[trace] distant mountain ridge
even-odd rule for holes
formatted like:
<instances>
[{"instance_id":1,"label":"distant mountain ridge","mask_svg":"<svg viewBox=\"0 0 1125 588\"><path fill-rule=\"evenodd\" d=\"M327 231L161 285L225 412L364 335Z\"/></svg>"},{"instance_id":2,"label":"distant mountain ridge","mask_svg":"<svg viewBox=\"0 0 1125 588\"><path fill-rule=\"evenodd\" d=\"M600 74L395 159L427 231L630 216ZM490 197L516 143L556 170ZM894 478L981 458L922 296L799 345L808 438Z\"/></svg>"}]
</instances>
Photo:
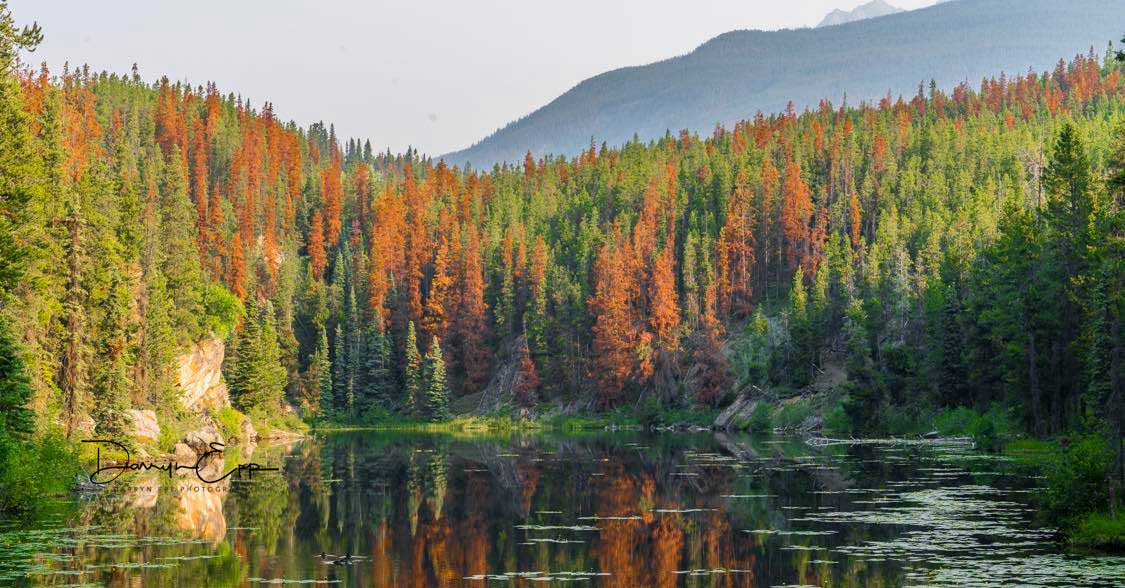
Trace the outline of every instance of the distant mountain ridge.
<instances>
[{"instance_id":1,"label":"distant mountain ridge","mask_svg":"<svg viewBox=\"0 0 1125 588\"><path fill-rule=\"evenodd\" d=\"M903 12L904 10L887 3L883 0L872 0L867 3L859 6L851 11L836 9L832 11L818 24L817 28L832 26Z\"/></svg>"},{"instance_id":2,"label":"distant mountain ridge","mask_svg":"<svg viewBox=\"0 0 1125 588\"><path fill-rule=\"evenodd\" d=\"M511 123L467 149L441 156L448 162L486 168L497 162L518 162L529 149L536 157L548 154L575 155L592 141L619 145L636 136L645 141L682 128L706 134L718 123L729 126L760 111L768 113L782 110L790 100L799 109L816 105L824 97L839 103L845 95L852 104L892 94L914 95L919 82L933 80L946 89L966 80L974 85L1001 72L1019 73L1052 69L1059 58L1086 52L1092 45L1101 53L1110 40L1120 38L1125 0L961 0L832 27L765 32L740 30L716 36L688 54L647 65L621 68L589 78L539 109Z\"/></svg>"}]
</instances>

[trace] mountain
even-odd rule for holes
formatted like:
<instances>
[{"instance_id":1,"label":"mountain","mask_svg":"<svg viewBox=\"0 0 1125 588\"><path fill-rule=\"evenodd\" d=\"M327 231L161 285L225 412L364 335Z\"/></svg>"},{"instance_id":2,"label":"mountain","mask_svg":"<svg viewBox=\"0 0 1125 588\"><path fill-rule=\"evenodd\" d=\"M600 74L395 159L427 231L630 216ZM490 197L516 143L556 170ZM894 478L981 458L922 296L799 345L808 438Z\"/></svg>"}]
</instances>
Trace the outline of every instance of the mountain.
<instances>
[{"instance_id":1,"label":"mountain","mask_svg":"<svg viewBox=\"0 0 1125 588\"><path fill-rule=\"evenodd\" d=\"M903 12L903 9L893 6L882 0L873 0L850 11L836 9L831 12L818 24L817 28L832 26Z\"/></svg>"},{"instance_id":2,"label":"mountain","mask_svg":"<svg viewBox=\"0 0 1125 588\"><path fill-rule=\"evenodd\" d=\"M797 109L814 106L825 96L838 104L845 95L852 104L892 94L915 95L919 83L933 80L946 89L966 80L975 87L982 78L1004 71L1013 74L1052 69L1060 56L1086 52L1093 45L1101 52L1109 40L1119 38L1125 23L1121 18L1124 0L964 0L826 28L773 31L733 31L709 40L689 54L646 65L618 69L587 79L541 108L513 122L469 148L442 156L447 162L485 168L496 162L521 160L525 153L574 155L595 141L622 144L635 136L648 140L682 128L707 134L718 122L728 126L759 111L776 113L791 100Z\"/></svg>"}]
</instances>

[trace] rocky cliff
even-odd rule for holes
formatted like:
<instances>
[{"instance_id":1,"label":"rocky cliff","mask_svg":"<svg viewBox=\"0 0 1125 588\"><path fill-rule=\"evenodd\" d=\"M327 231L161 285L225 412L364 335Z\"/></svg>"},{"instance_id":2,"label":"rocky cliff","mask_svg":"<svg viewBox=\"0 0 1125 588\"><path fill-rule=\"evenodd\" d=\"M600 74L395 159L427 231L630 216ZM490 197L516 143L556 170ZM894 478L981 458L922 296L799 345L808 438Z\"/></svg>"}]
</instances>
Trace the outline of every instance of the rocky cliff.
<instances>
[{"instance_id":1,"label":"rocky cliff","mask_svg":"<svg viewBox=\"0 0 1125 588\"><path fill-rule=\"evenodd\" d=\"M225 344L220 338L210 338L194 345L188 354L181 355L178 359L178 383L182 390L181 401L185 408L193 412L202 412L206 410L215 410L230 406L230 400L226 385L223 379L221 370L225 352Z\"/></svg>"}]
</instances>

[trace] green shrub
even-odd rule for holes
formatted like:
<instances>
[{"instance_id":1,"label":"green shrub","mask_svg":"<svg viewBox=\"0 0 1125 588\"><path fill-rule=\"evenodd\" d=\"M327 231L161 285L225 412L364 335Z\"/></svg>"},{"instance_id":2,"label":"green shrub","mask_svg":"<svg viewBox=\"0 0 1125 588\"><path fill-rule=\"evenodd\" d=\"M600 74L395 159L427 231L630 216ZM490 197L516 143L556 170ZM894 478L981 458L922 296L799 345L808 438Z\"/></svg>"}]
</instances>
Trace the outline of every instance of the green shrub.
<instances>
[{"instance_id":1,"label":"green shrub","mask_svg":"<svg viewBox=\"0 0 1125 588\"><path fill-rule=\"evenodd\" d=\"M636 410L636 418L643 427L649 428L655 425L663 425L665 421L662 408L655 394L649 394Z\"/></svg>"},{"instance_id":2,"label":"green shrub","mask_svg":"<svg viewBox=\"0 0 1125 588\"><path fill-rule=\"evenodd\" d=\"M1111 460L1111 452L1103 439L1095 436L1083 439L1062 448L1053 455L1046 467L1047 487L1040 497L1042 513L1048 523L1062 528L1075 527L1086 514L1104 510L1108 505L1108 477Z\"/></svg>"},{"instance_id":3,"label":"green shrub","mask_svg":"<svg viewBox=\"0 0 1125 588\"><path fill-rule=\"evenodd\" d=\"M76 451L59 432L53 432L31 442L20 442L9 439L0 441L0 512L7 511L34 509L43 498L63 493L71 488L76 478L82 471L79 465Z\"/></svg>"},{"instance_id":4,"label":"green shrub","mask_svg":"<svg viewBox=\"0 0 1125 588\"><path fill-rule=\"evenodd\" d=\"M812 408L811 404L808 400L802 399L789 404L784 404L778 412L775 418L776 426L782 428L794 428L802 424L812 413Z\"/></svg>"},{"instance_id":5,"label":"green shrub","mask_svg":"<svg viewBox=\"0 0 1125 588\"><path fill-rule=\"evenodd\" d=\"M233 330L245 313L244 306L237 296L232 293L220 284L212 283L206 286L202 293L202 298L205 315L203 321L204 328L224 340Z\"/></svg>"},{"instance_id":6,"label":"green shrub","mask_svg":"<svg viewBox=\"0 0 1125 588\"><path fill-rule=\"evenodd\" d=\"M851 426L844 408L841 404L837 404L825 414L823 426L823 431L837 434L844 433L848 431Z\"/></svg>"},{"instance_id":7,"label":"green shrub","mask_svg":"<svg viewBox=\"0 0 1125 588\"><path fill-rule=\"evenodd\" d=\"M247 417L233 407L225 407L217 411L213 415L222 435L225 440L240 437L243 420Z\"/></svg>"},{"instance_id":8,"label":"green shrub","mask_svg":"<svg viewBox=\"0 0 1125 588\"><path fill-rule=\"evenodd\" d=\"M1018 424L1009 411L1000 405L994 404L983 414L968 408L962 407L945 410L934 418L934 425L937 431L945 436L971 436L979 448L989 451L998 450L1004 440L1011 437L1018 428Z\"/></svg>"},{"instance_id":9,"label":"green shrub","mask_svg":"<svg viewBox=\"0 0 1125 588\"><path fill-rule=\"evenodd\" d=\"M772 430L772 408L768 402L764 401L759 401L754 408L747 423L747 427L750 431L757 432L766 432Z\"/></svg>"}]
</instances>

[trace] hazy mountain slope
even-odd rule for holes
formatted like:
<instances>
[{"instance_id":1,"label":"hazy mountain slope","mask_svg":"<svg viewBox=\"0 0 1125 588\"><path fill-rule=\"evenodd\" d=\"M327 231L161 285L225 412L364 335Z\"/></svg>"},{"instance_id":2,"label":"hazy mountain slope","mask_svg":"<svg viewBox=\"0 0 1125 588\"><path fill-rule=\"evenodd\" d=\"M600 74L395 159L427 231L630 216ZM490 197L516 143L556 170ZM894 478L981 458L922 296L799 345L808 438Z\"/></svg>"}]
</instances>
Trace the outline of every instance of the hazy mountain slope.
<instances>
[{"instance_id":1,"label":"hazy mountain slope","mask_svg":"<svg viewBox=\"0 0 1125 588\"><path fill-rule=\"evenodd\" d=\"M862 20L879 17L902 12L903 9L893 6L882 0L873 0L860 6L851 11L836 9L832 11L818 24L817 28L839 25Z\"/></svg>"},{"instance_id":2,"label":"hazy mountain slope","mask_svg":"<svg viewBox=\"0 0 1125 588\"><path fill-rule=\"evenodd\" d=\"M944 88L968 79L973 85L999 71L1023 73L1031 66L1040 71L1053 68L1060 56L1085 52L1093 45L1100 52L1125 29L1125 0L963 0L834 27L767 32L735 31L715 37L687 55L643 66L622 68L590 78L534 112L510 124L470 148L443 156L448 162L486 167L497 161L518 161L528 149L538 156L549 153L573 155L596 139L619 145L636 135L647 139L684 128L708 133L718 121L728 125L757 111L772 112L782 110L790 99L800 109L828 96L837 104L846 93L852 103L893 93L913 96L920 81L936 80Z\"/></svg>"}]
</instances>

